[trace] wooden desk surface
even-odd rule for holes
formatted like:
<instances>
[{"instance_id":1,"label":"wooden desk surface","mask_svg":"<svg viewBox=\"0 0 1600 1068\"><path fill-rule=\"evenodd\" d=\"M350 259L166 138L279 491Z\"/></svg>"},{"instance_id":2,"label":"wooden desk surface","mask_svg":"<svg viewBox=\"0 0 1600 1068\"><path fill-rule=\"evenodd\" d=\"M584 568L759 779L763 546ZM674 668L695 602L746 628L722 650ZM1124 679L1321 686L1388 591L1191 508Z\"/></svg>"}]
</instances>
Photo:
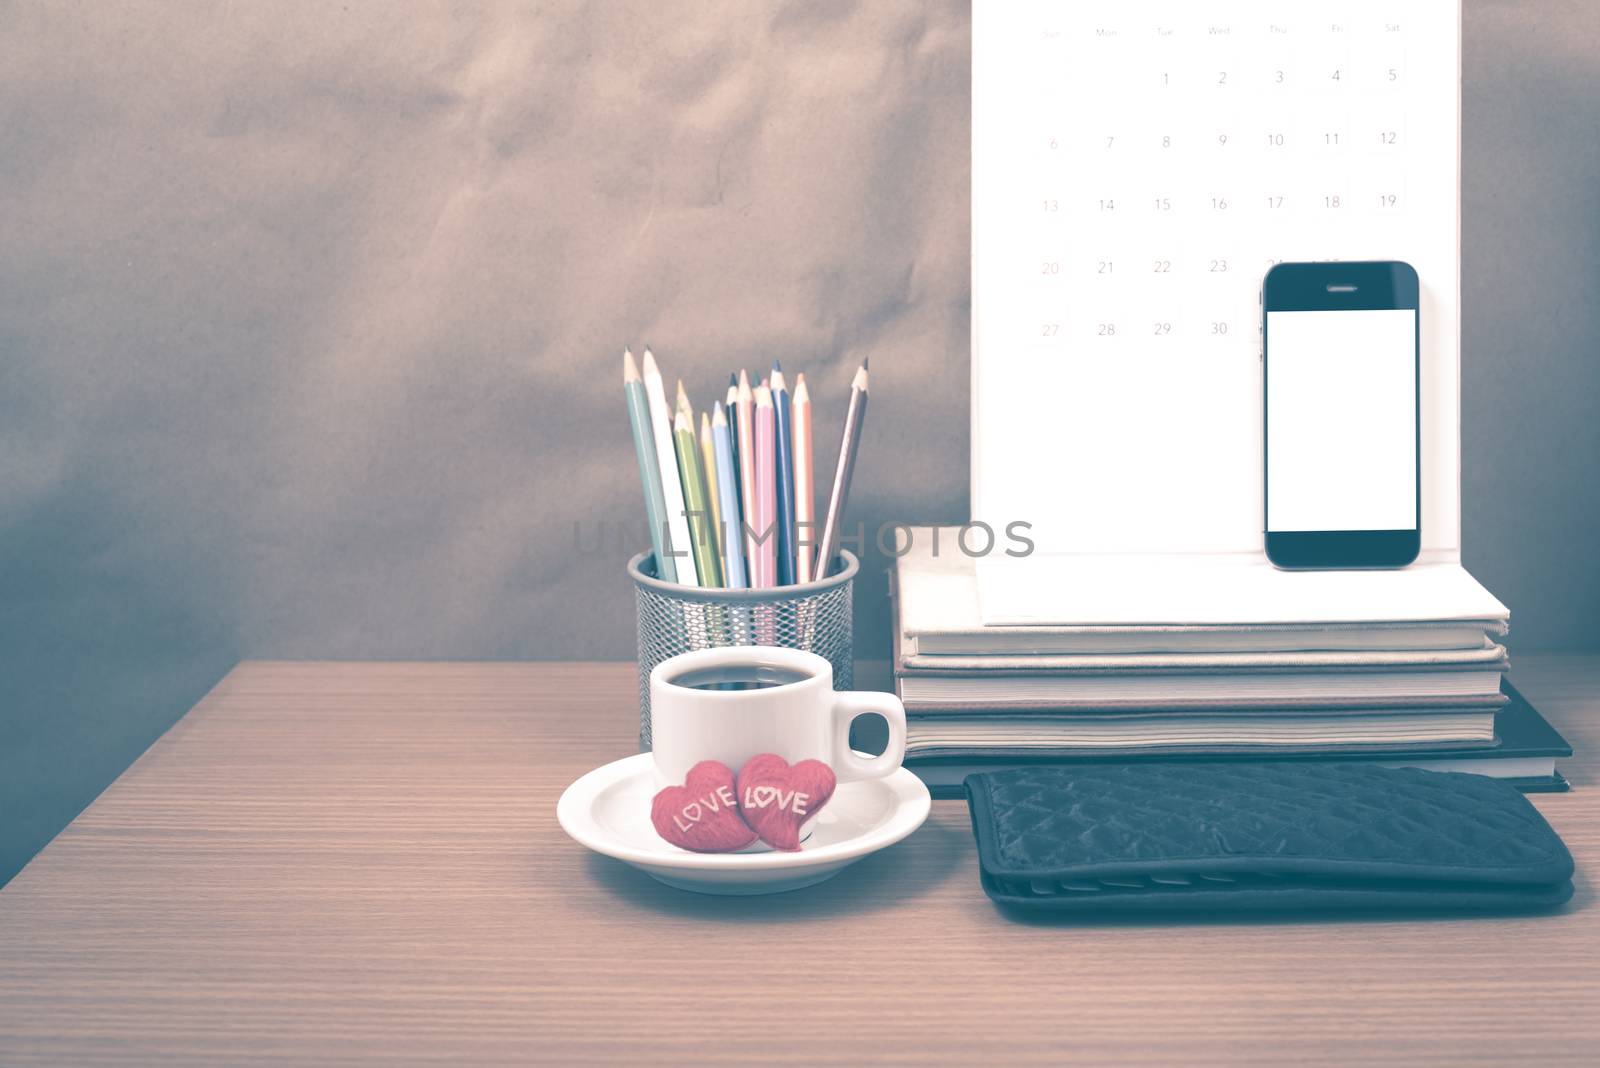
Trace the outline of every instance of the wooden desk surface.
<instances>
[{"instance_id":1,"label":"wooden desk surface","mask_svg":"<svg viewBox=\"0 0 1600 1068\"><path fill-rule=\"evenodd\" d=\"M939 801L928 824L909 840L816 888L771 898L715 899L675 891L567 841L553 818L558 793L586 769L633 750L634 675L631 664L241 664L0 893L0 1063L460 1061L878 1063L1007 1061L1268 1064L1302 1061L1594 1063L1600 1052L1600 924L1591 881L1600 859L1600 657L1518 656L1515 680L1580 749L1564 766L1576 790L1535 799L1579 860L1577 897L1560 915L1525 918L1038 926L1004 919L981 894L964 804Z\"/></svg>"}]
</instances>

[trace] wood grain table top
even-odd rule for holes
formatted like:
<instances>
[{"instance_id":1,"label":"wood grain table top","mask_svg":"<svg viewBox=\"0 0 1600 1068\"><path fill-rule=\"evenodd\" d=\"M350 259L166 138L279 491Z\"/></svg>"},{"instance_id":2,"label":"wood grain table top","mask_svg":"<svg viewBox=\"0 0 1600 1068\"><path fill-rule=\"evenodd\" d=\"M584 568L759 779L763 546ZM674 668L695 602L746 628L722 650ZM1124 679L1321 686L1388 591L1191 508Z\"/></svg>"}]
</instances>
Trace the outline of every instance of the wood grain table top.
<instances>
[{"instance_id":1,"label":"wood grain table top","mask_svg":"<svg viewBox=\"0 0 1600 1068\"><path fill-rule=\"evenodd\" d=\"M635 749L636 707L632 664L242 663L0 892L0 1064L379 1062L898 1064L1013 1062L1187 1064L1600 1062L1600 926L1591 879L1600 858L1600 656L1518 656L1514 680L1579 749L1563 766L1575 790L1533 798L1577 857L1577 896L1559 914L1508 918L1277 920L1181 923L1022 923L1001 915L981 893L965 805L945 800L912 838L812 889L766 898L711 898L673 890L567 840L553 817L558 794L583 772Z\"/></svg>"}]
</instances>

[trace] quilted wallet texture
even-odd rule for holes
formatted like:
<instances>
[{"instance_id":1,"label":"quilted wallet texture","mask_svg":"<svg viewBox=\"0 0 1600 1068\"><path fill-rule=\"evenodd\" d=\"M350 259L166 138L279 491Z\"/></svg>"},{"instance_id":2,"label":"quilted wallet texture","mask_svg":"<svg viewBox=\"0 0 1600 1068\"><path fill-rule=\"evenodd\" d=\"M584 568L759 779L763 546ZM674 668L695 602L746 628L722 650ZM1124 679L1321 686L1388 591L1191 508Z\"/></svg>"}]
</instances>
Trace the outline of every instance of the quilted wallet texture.
<instances>
[{"instance_id":1,"label":"quilted wallet texture","mask_svg":"<svg viewBox=\"0 0 1600 1068\"><path fill-rule=\"evenodd\" d=\"M1564 844L1535 808L1512 785L1470 774L1313 763L1153 764L1045 766L975 774L965 780L985 890L998 903L1020 909L1092 913L1263 911L1324 908L1517 909L1558 905L1571 897L1573 862Z\"/></svg>"}]
</instances>

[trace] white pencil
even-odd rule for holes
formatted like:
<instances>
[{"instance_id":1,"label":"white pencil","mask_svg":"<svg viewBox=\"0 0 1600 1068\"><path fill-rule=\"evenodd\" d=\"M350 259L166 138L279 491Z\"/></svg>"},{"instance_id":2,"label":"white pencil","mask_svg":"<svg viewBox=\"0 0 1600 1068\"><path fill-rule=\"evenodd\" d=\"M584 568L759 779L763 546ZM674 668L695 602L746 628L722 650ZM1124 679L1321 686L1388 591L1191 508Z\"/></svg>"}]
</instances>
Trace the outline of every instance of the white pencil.
<instances>
[{"instance_id":1,"label":"white pencil","mask_svg":"<svg viewBox=\"0 0 1600 1068\"><path fill-rule=\"evenodd\" d=\"M701 586L692 551L692 542L687 519L675 443L672 436L672 418L667 405L662 378L651 351L647 346L644 351L642 375L649 403L652 430L661 477L668 522L669 540L667 551L673 553L679 584Z\"/></svg>"},{"instance_id":2,"label":"white pencil","mask_svg":"<svg viewBox=\"0 0 1600 1068\"><path fill-rule=\"evenodd\" d=\"M796 583L807 583L814 579L812 564L816 535L814 515L814 474L812 462L812 417L810 397L804 373L797 375L792 401L792 423L795 508Z\"/></svg>"}]
</instances>

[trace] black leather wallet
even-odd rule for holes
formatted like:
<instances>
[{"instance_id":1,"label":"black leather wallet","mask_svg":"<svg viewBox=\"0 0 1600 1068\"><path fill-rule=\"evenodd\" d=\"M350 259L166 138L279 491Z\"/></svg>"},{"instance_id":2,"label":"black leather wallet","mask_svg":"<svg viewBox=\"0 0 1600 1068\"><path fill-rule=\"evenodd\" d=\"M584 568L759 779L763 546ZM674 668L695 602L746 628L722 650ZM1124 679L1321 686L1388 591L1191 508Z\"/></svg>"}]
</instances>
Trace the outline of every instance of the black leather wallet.
<instances>
[{"instance_id":1,"label":"black leather wallet","mask_svg":"<svg viewBox=\"0 0 1600 1068\"><path fill-rule=\"evenodd\" d=\"M1572 895L1573 862L1564 844L1535 808L1512 786L1484 776L1356 765L1295 763L1195 764L1134 764L1032 767L970 775L965 781L985 890L998 903L1019 909L1091 913L1262 911L1327 908L1516 909L1559 905Z\"/></svg>"}]
</instances>

